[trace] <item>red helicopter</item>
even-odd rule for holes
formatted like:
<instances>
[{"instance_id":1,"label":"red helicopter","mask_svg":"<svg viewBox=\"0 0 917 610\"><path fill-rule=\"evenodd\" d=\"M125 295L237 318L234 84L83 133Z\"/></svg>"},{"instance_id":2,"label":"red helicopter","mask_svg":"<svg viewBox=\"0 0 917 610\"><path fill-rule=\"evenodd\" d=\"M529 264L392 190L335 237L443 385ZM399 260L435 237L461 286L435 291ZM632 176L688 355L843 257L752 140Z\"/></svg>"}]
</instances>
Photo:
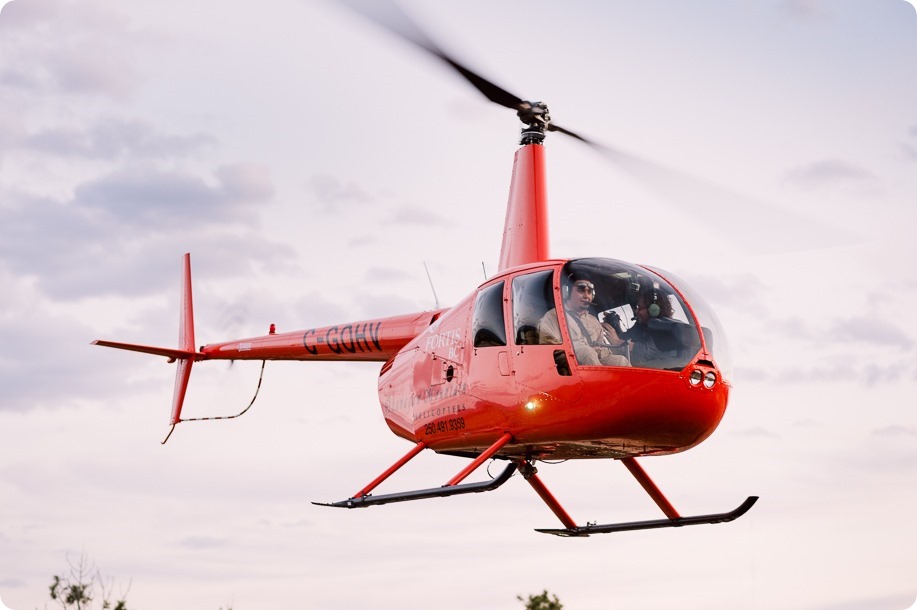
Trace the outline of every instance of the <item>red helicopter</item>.
<instances>
[{"instance_id":1,"label":"red helicopter","mask_svg":"<svg viewBox=\"0 0 917 610\"><path fill-rule=\"evenodd\" d=\"M552 259L549 254L544 142L547 131L562 132L606 153L616 153L552 122L546 104L526 101L493 84L446 54L404 15L390 7L381 14L362 13L448 64L493 102L516 111L523 124L520 146L515 155L498 272L453 307L282 333L271 327L268 335L195 347L189 253L183 256L178 349L97 340L93 344L163 356L177 363L169 436L179 422L214 418L182 418L182 406L193 363L205 360L262 360L269 360L374 361L382 363L377 387L384 418L393 433L414 445L401 458L349 498L322 506L352 508L496 490L518 471L559 519L563 527L536 530L565 537L732 521L746 513L759 498L752 496L731 512L682 517L636 461L641 456L674 454L692 448L711 435L724 415L730 390L730 359L723 331L714 313L683 281L662 270L605 258ZM665 518L636 522L578 525L536 475L538 460L594 459L607 458L621 461L665 514ZM375 495L376 487L425 449L472 460L441 487ZM491 458L507 463L502 472L487 482L464 483L467 477Z\"/></svg>"}]
</instances>

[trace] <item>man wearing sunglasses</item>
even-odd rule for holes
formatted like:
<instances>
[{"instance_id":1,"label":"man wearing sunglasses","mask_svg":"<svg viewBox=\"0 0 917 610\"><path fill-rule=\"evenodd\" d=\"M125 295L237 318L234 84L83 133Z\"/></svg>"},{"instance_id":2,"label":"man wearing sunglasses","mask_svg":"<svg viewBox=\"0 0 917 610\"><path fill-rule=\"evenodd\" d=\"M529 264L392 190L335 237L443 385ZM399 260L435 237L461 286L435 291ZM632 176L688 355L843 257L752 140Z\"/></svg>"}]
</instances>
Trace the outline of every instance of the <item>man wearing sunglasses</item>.
<instances>
[{"instance_id":1,"label":"man wearing sunglasses","mask_svg":"<svg viewBox=\"0 0 917 610\"><path fill-rule=\"evenodd\" d=\"M627 358L613 353L602 326L598 319L592 312L592 303L595 296L595 286L590 279L582 277L573 277L564 287L564 303L567 325L577 362L582 366L631 366ZM539 337L542 344L562 344L556 309L551 309L541 319L538 326Z\"/></svg>"}]
</instances>

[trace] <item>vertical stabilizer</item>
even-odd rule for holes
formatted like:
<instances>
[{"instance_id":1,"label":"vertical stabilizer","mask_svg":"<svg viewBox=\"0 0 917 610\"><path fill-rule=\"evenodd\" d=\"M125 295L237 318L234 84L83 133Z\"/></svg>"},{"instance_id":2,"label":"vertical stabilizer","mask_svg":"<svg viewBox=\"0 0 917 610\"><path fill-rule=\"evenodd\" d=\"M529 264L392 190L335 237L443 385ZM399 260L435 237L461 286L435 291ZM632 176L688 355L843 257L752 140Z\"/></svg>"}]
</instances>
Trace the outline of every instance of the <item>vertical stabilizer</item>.
<instances>
[{"instance_id":1,"label":"vertical stabilizer","mask_svg":"<svg viewBox=\"0 0 917 610\"><path fill-rule=\"evenodd\" d=\"M194 353L195 347L192 294L191 283L190 253L185 253L182 260L182 278L179 329L179 336L178 340L180 350ZM181 410L189 379L194 358L179 358L177 366L171 418L170 422L173 426L180 421Z\"/></svg>"}]
</instances>

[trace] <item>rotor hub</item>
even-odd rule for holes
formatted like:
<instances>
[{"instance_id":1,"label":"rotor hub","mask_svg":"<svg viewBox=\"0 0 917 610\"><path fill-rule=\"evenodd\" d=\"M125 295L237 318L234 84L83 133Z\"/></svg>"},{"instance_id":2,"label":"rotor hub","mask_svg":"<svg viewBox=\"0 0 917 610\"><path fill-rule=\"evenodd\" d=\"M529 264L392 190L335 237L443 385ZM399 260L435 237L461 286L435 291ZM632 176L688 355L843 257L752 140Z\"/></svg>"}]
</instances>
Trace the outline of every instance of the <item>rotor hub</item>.
<instances>
[{"instance_id":1,"label":"rotor hub","mask_svg":"<svg viewBox=\"0 0 917 610\"><path fill-rule=\"evenodd\" d=\"M550 117L548 107L542 102L532 102L524 101L520 106L517 112L518 117L526 125L522 128L520 144L524 145L531 144L542 144L544 140L546 131L550 123Z\"/></svg>"}]
</instances>

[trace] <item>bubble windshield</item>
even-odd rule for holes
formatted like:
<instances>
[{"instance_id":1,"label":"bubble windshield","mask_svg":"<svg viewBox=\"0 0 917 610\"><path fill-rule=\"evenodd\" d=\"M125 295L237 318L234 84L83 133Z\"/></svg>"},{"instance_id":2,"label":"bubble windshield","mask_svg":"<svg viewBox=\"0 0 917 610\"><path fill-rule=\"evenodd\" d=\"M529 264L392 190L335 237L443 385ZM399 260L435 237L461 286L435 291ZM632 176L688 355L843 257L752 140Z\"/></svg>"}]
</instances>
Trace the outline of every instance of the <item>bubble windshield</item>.
<instances>
[{"instance_id":1,"label":"bubble windshield","mask_svg":"<svg viewBox=\"0 0 917 610\"><path fill-rule=\"evenodd\" d=\"M650 270L612 259L589 258L572 260L562 268L560 282L567 329L577 362L582 366L628 366L676 371L683 369L697 354L701 346L700 334L691 311L675 288L660 275ZM553 320L547 315L539 326L539 335L551 338L557 325L555 312Z\"/></svg>"},{"instance_id":2,"label":"bubble windshield","mask_svg":"<svg viewBox=\"0 0 917 610\"><path fill-rule=\"evenodd\" d=\"M733 363L726 335L719 320L713 310L703 298L683 280L667 271L656 268L650 268L667 279L685 296L702 328L705 342L708 352L712 354L714 362L719 369L723 378L727 380L732 380L733 370Z\"/></svg>"}]
</instances>

